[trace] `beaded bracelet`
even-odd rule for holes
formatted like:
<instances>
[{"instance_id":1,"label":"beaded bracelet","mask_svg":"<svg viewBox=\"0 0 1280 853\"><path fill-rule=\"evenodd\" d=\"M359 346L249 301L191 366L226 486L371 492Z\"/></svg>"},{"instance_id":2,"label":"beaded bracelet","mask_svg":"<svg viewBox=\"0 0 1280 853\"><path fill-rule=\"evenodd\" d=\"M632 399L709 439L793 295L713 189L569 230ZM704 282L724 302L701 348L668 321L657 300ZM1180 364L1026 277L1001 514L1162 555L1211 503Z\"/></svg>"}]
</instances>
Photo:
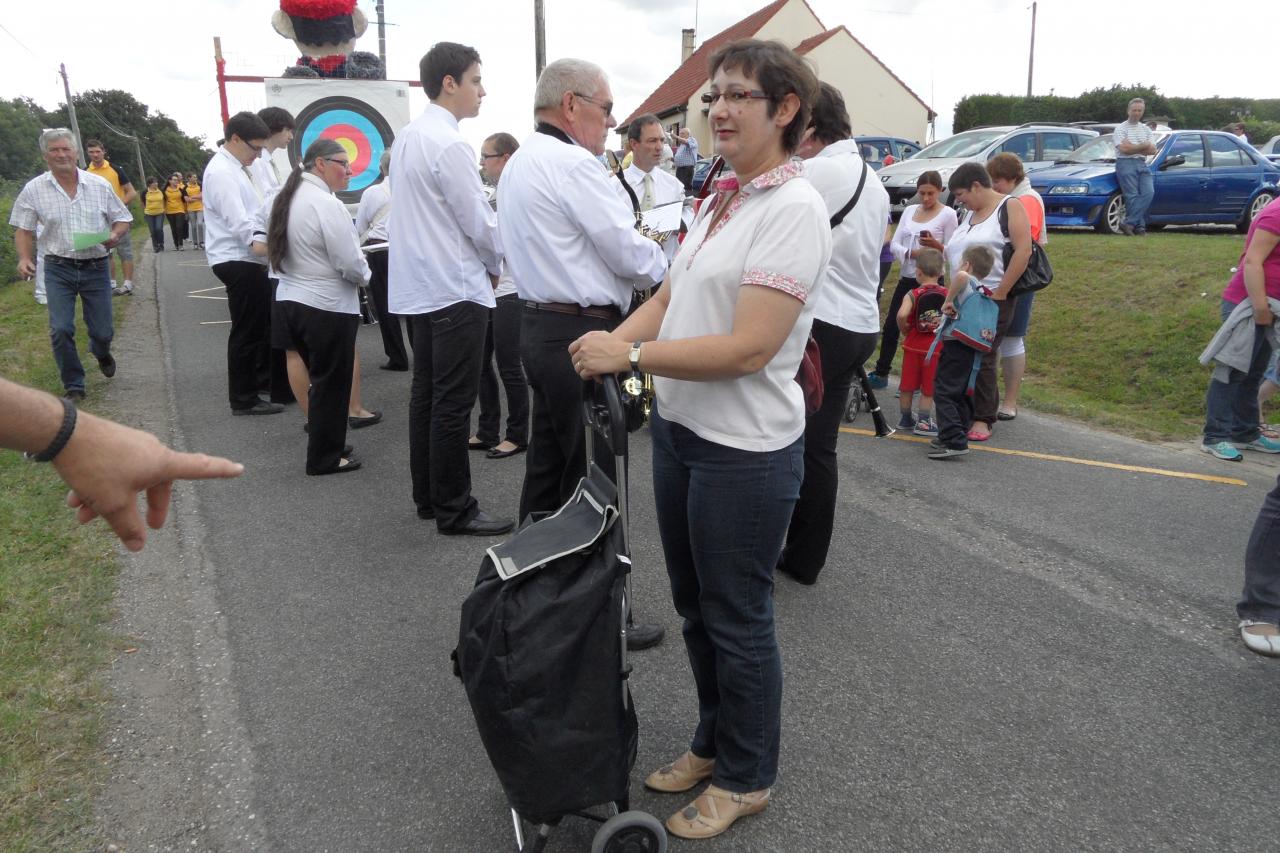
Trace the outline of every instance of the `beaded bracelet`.
<instances>
[{"instance_id":1,"label":"beaded bracelet","mask_svg":"<svg viewBox=\"0 0 1280 853\"><path fill-rule=\"evenodd\" d=\"M24 454L27 459L37 462L48 462L54 459L64 448L70 439L75 428L77 417L77 410L74 404L64 398L60 398L64 411L63 419L59 430L51 442L44 450L34 454L28 453Z\"/></svg>"}]
</instances>

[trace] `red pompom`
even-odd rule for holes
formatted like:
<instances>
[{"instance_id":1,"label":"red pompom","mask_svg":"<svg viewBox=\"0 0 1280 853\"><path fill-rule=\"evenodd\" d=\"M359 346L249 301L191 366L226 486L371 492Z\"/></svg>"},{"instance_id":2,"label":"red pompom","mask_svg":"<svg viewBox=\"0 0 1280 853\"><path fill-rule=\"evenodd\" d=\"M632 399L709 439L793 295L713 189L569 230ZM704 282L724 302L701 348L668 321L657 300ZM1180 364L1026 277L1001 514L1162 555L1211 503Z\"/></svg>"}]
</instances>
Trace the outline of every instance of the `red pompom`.
<instances>
[{"instance_id":1,"label":"red pompom","mask_svg":"<svg viewBox=\"0 0 1280 853\"><path fill-rule=\"evenodd\" d=\"M290 16L319 20L353 13L356 7L356 0L281 0L280 9Z\"/></svg>"}]
</instances>

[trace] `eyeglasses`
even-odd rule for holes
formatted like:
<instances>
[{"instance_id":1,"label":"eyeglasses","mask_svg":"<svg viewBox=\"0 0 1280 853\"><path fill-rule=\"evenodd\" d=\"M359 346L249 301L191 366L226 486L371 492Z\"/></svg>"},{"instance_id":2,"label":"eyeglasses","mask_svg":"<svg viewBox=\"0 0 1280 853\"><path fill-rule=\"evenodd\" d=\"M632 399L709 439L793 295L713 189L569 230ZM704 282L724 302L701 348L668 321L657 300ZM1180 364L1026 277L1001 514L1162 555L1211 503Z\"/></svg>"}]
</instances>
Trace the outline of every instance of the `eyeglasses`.
<instances>
[{"instance_id":1,"label":"eyeglasses","mask_svg":"<svg viewBox=\"0 0 1280 853\"><path fill-rule=\"evenodd\" d=\"M742 90L735 89L722 92L708 92L701 95L700 100L704 105L713 106L720 98L724 98L727 104L735 106L743 106L747 100L771 100L771 96L759 90Z\"/></svg>"},{"instance_id":2,"label":"eyeglasses","mask_svg":"<svg viewBox=\"0 0 1280 853\"><path fill-rule=\"evenodd\" d=\"M255 154L259 154L265 147L265 144L261 145L255 145L255 144L244 139L244 144L248 146Z\"/></svg>"},{"instance_id":3,"label":"eyeglasses","mask_svg":"<svg viewBox=\"0 0 1280 853\"><path fill-rule=\"evenodd\" d=\"M319 159L341 166L345 169L350 169L350 164L349 160L342 160L324 157L319 158Z\"/></svg>"},{"instance_id":4,"label":"eyeglasses","mask_svg":"<svg viewBox=\"0 0 1280 853\"><path fill-rule=\"evenodd\" d=\"M482 166L487 159L502 157L504 155L497 153L484 153L482 152L479 157Z\"/></svg>"},{"instance_id":5,"label":"eyeglasses","mask_svg":"<svg viewBox=\"0 0 1280 853\"><path fill-rule=\"evenodd\" d=\"M606 116L612 116L614 104L612 101L608 102L602 102L592 97L575 91L574 95L590 103L600 107L604 112Z\"/></svg>"}]
</instances>

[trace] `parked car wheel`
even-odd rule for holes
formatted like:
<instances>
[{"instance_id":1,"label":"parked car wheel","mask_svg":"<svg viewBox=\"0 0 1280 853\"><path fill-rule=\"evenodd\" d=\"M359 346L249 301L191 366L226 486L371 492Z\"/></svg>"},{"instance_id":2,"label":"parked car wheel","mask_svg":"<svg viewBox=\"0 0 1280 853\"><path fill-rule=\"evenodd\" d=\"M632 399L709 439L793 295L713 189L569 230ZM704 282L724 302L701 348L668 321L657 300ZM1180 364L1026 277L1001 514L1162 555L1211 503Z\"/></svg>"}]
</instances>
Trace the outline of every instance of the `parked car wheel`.
<instances>
[{"instance_id":1,"label":"parked car wheel","mask_svg":"<svg viewBox=\"0 0 1280 853\"><path fill-rule=\"evenodd\" d=\"M1124 220L1125 212L1125 203L1122 194L1117 191L1108 197L1099 216L1098 222L1094 226L1099 233L1108 234L1116 234L1120 232L1120 227Z\"/></svg>"},{"instance_id":2,"label":"parked car wheel","mask_svg":"<svg viewBox=\"0 0 1280 853\"><path fill-rule=\"evenodd\" d=\"M1236 226L1239 233L1246 233L1253 219L1269 204L1277 197L1273 193L1264 191L1258 194L1247 208L1245 216Z\"/></svg>"}]
</instances>

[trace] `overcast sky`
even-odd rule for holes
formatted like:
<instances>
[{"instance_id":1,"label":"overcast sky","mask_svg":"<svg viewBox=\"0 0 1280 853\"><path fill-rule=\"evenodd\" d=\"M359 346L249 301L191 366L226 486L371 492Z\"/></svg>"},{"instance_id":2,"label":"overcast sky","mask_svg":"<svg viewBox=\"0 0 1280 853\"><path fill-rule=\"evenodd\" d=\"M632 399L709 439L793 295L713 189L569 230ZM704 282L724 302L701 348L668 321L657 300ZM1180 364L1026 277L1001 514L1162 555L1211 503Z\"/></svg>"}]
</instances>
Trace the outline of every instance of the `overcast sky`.
<instances>
[{"instance_id":1,"label":"overcast sky","mask_svg":"<svg viewBox=\"0 0 1280 853\"><path fill-rule=\"evenodd\" d=\"M118 4L65 0L50 7L37 2L6 3L0 34L0 97L30 96L48 109L64 101L57 64L66 62L74 92L103 87L127 90L153 110L168 114L189 134L205 137L210 147L222 135L211 38L220 35L230 74L277 75L298 56L293 44L275 33L269 21L279 3L268 0L134 0ZM1116 83L1153 83L1166 95L1275 97L1274 67L1264 42L1250 41L1250 33L1278 32L1280 4L1270 0L1198 8L1185 2L1128 4L1107 0L1043 0L1038 4L1034 92L1067 95ZM810 0L810 6L827 28L843 24L939 114L938 136L949 134L954 103L968 93L1025 94L1031 18L1030 4L1014 0ZM681 28L696 26L700 43L765 4L762 0L545 0L547 59L573 55L600 63L610 76L620 120L630 113L679 64ZM419 57L436 41L452 40L477 46L484 61L483 76L488 93L480 116L461 125L475 147L490 133L507 130L521 139L531 128L530 109L534 79L532 0L386 0L388 78L416 79ZM262 84L229 84L230 111L264 106ZM374 0L359 0L372 23L357 48L377 53ZM426 101L419 89L411 112L416 116Z\"/></svg>"}]
</instances>

